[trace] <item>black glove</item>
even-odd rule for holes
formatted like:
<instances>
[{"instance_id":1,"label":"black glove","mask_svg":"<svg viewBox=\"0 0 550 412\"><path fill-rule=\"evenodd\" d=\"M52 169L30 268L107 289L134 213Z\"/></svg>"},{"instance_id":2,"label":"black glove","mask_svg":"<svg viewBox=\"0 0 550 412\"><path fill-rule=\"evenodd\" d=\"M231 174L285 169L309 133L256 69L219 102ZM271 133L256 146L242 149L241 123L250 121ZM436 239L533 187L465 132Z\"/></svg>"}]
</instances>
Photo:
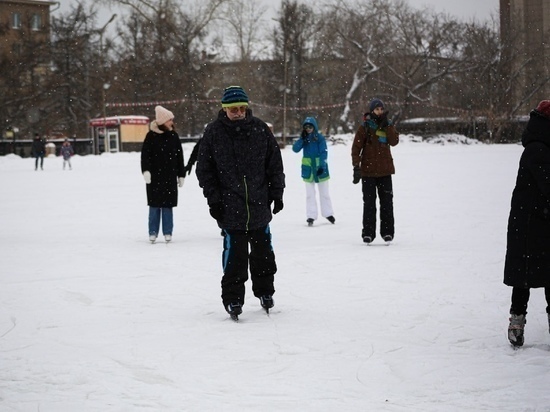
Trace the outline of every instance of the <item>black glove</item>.
<instances>
[{"instance_id":1,"label":"black glove","mask_svg":"<svg viewBox=\"0 0 550 412\"><path fill-rule=\"evenodd\" d=\"M184 170L185 174L190 175L192 170L193 165L190 163L188 163L184 168Z\"/></svg>"},{"instance_id":2,"label":"black glove","mask_svg":"<svg viewBox=\"0 0 550 412\"><path fill-rule=\"evenodd\" d=\"M284 205L282 199L275 199L274 201L273 214L276 214L280 212L284 207Z\"/></svg>"},{"instance_id":3,"label":"black glove","mask_svg":"<svg viewBox=\"0 0 550 412\"><path fill-rule=\"evenodd\" d=\"M361 170L359 166L355 166L353 172L353 184L355 184L359 183L360 180L361 182Z\"/></svg>"},{"instance_id":4,"label":"black glove","mask_svg":"<svg viewBox=\"0 0 550 412\"><path fill-rule=\"evenodd\" d=\"M219 202L211 205L209 210L210 214L215 220L220 221L222 220L223 216L223 206L221 202Z\"/></svg>"},{"instance_id":5,"label":"black glove","mask_svg":"<svg viewBox=\"0 0 550 412\"><path fill-rule=\"evenodd\" d=\"M380 128L384 128L388 126L389 124L388 116L388 112L387 111L383 113L379 118L380 119L378 123Z\"/></svg>"},{"instance_id":6,"label":"black glove","mask_svg":"<svg viewBox=\"0 0 550 412\"><path fill-rule=\"evenodd\" d=\"M324 168L323 167L319 167L317 171L317 172L318 177L319 175L323 174L324 170Z\"/></svg>"}]
</instances>

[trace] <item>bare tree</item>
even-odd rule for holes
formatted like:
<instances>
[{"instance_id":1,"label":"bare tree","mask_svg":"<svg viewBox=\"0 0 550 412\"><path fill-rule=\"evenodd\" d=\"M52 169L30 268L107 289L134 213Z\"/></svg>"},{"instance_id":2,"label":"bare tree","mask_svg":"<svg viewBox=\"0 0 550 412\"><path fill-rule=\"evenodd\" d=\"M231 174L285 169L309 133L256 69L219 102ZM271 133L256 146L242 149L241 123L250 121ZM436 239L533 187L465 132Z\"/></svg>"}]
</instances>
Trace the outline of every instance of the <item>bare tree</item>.
<instances>
[{"instance_id":1,"label":"bare tree","mask_svg":"<svg viewBox=\"0 0 550 412\"><path fill-rule=\"evenodd\" d=\"M120 29L126 33L121 36L128 41L122 44L119 65L120 72L141 76L139 80L148 79L140 85L132 85L134 99L138 96L148 96L159 100L178 99L182 100L182 109L177 108L179 123L185 128L184 132L195 134L202 130L202 121L198 120L198 99L204 95L205 82L204 77L206 73L201 51L200 43L206 34L206 28L212 22L216 10L228 0L210 0L184 5L175 0L107 0L108 3L128 7L132 12L130 19L125 21L129 30ZM145 66L138 70L137 65ZM139 51L141 47L145 52Z\"/></svg>"},{"instance_id":2,"label":"bare tree","mask_svg":"<svg viewBox=\"0 0 550 412\"><path fill-rule=\"evenodd\" d=\"M66 14L52 19L53 40L52 45L52 56L53 74L50 78L48 84L55 96L51 101L48 110L53 118L57 118L59 123L63 124L68 132L72 135L86 136L88 120L93 116L100 116L102 112L102 92L105 74L110 64L108 57L112 42L104 37L104 29L97 26L97 12L93 5L88 9L81 3L77 3L76 7Z\"/></svg>"},{"instance_id":3,"label":"bare tree","mask_svg":"<svg viewBox=\"0 0 550 412\"><path fill-rule=\"evenodd\" d=\"M439 14L430 15L422 11L412 11L406 8L400 8L396 13L392 13L391 19L396 30L390 52L393 58L391 64L386 66L390 75L381 79L381 83L391 88L396 100L400 102L400 114L406 114L410 112L412 104L418 103L428 105L442 106L440 100L447 102L448 90L438 87L444 79L451 78L457 74L471 70L473 64L471 60L464 59L463 52L465 45L463 38L465 29L465 25L445 15Z\"/></svg>"},{"instance_id":4,"label":"bare tree","mask_svg":"<svg viewBox=\"0 0 550 412\"><path fill-rule=\"evenodd\" d=\"M49 45L49 39L32 29L30 15L22 21L28 22L26 26L22 26L16 33L17 40L12 43L11 49L0 57L0 73L2 73L0 80L0 119L2 119L2 134L6 127L10 127L14 130L19 129L19 136L30 137L32 131L45 130L48 125L48 119L45 115L44 108L49 99L49 91L46 85L50 70L49 59L50 52Z\"/></svg>"},{"instance_id":5,"label":"bare tree","mask_svg":"<svg viewBox=\"0 0 550 412\"><path fill-rule=\"evenodd\" d=\"M326 28L327 36L335 41L325 42L332 48L327 52L342 56L350 66L348 89L345 99L346 104L340 118L341 126L346 130L352 129L354 120L350 120L350 103L360 92L371 97L377 96L386 98L399 105L394 115L396 119L410 112L412 104L420 103L429 104L436 100L438 83L445 78L469 69L469 63L462 60L460 41L463 26L446 16L413 10L403 0L370 0L366 2L339 0L329 11L325 20L330 22Z\"/></svg>"},{"instance_id":6,"label":"bare tree","mask_svg":"<svg viewBox=\"0 0 550 412\"><path fill-rule=\"evenodd\" d=\"M224 26L222 30L223 42L227 48L231 45L235 45L236 50L230 51L229 56L233 56L232 60L243 61L248 61L253 60L267 49L267 44L262 37L263 31L265 24L263 18L268 8L260 6L255 2L247 0L229 0L223 7L222 11L216 19L221 22Z\"/></svg>"},{"instance_id":7,"label":"bare tree","mask_svg":"<svg viewBox=\"0 0 550 412\"><path fill-rule=\"evenodd\" d=\"M505 36L499 36L499 28L497 23L493 21L481 23L469 23L462 39L466 46L463 52L464 59L471 62L471 69L456 78L456 83L467 87L462 87L460 95L457 95L457 106L468 109L473 115L486 119L488 135L487 139L494 141L517 139L514 135L515 128L511 126L510 121L521 112L534 96L541 91L550 80L549 73L530 73L531 68L536 66L537 56L526 53L525 46L520 40L522 36L522 29L517 27L509 27ZM540 45L539 54L544 55L545 45Z\"/></svg>"},{"instance_id":8,"label":"bare tree","mask_svg":"<svg viewBox=\"0 0 550 412\"><path fill-rule=\"evenodd\" d=\"M380 70L380 62L384 52L383 39L389 37L384 29L379 9L380 4L385 5L387 1L375 2L371 0L364 2L359 1L351 3L345 0L337 0L334 4L330 5L328 10L321 19L326 23L322 28L324 41L320 43L321 51L325 58L336 58L343 59L346 63L346 69L335 82L347 84L347 88L344 99L345 105L340 116L339 123L343 130L348 131L353 130L354 122L350 118L350 108L351 102L361 90L362 86L369 87L372 75ZM347 82L344 76L349 76Z\"/></svg>"},{"instance_id":9,"label":"bare tree","mask_svg":"<svg viewBox=\"0 0 550 412\"><path fill-rule=\"evenodd\" d=\"M298 107L307 105L307 88L303 87L304 78L308 59L311 54L311 42L316 29L313 9L306 5L299 4L297 0L283 0L277 21L279 26L275 28L273 36L274 42L274 59L282 62L282 83L279 89L282 94L283 108L283 134L287 134L287 106ZM296 129L299 125L300 113L295 113L290 126Z\"/></svg>"}]
</instances>

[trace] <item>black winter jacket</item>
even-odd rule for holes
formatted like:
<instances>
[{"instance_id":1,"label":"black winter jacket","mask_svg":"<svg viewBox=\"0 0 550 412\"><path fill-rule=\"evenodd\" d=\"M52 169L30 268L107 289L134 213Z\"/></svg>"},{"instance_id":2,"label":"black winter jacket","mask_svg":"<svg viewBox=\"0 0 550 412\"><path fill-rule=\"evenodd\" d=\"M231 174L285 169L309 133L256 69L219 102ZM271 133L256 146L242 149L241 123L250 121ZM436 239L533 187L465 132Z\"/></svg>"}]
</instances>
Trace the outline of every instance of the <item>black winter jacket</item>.
<instances>
[{"instance_id":1,"label":"black winter jacket","mask_svg":"<svg viewBox=\"0 0 550 412\"><path fill-rule=\"evenodd\" d=\"M178 177L185 177L183 152L180 140L178 135L175 131L163 132L156 127L156 122L151 122L151 130L147 133L142 147L141 156L141 167L142 173L148 170L151 174L151 183L146 185L147 199L148 205L154 207L175 207L178 203Z\"/></svg>"},{"instance_id":2,"label":"black winter jacket","mask_svg":"<svg viewBox=\"0 0 550 412\"><path fill-rule=\"evenodd\" d=\"M285 178L280 150L277 142L268 126L248 110L246 118L242 120L232 121L228 119L224 111L220 110L217 120L208 125L201 140L196 173L201 187L209 205L221 203L223 207L223 219L217 223L221 228L237 230L254 230L268 225L272 218L270 203L277 198L282 200L285 183Z\"/></svg>"},{"instance_id":3,"label":"black winter jacket","mask_svg":"<svg viewBox=\"0 0 550 412\"><path fill-rule=\"evenodd\" d=\"M45 141L41 139L34 139L32 145L31 151L32 153L32 157L37 157L44 156L45 154Z\"/></svg>"},{"instance_id":4,"label":"black winter jacket","mask_svg":"<svg viewBox=\"0 0 550 412\"><path fill-rule=\"evenodd\" d=\"M530 118L522 137L522 143L525 148L520 160L517 178L511 201L511 209L508 223L507 240L507 247L504 274L504 283L510 286L527 288L550 287L550 119L534 109L530 114Z\"/></svg>"}]
</instances>

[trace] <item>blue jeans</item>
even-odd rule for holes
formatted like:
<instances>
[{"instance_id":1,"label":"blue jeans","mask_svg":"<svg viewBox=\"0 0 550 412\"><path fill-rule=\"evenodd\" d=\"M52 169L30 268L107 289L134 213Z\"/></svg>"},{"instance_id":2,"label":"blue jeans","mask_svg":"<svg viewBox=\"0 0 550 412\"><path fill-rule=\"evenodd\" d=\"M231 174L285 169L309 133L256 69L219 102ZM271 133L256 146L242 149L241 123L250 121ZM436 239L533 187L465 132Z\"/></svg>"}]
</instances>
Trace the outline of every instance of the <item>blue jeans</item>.
<instances>
[{"instance_id":1,"label":"blue jeans","mask_svg":"<svg viewBox=\"0 0 550 412\"><path fill-rule=\"evenodd\" d=\"M149 228L149 235L158 235L160 227L161 217L162 219L162 223L163 235L172 235L173 227L173 209L171 208L149 207L149 218L148 222Z\"/></svg>"}]
</instances>

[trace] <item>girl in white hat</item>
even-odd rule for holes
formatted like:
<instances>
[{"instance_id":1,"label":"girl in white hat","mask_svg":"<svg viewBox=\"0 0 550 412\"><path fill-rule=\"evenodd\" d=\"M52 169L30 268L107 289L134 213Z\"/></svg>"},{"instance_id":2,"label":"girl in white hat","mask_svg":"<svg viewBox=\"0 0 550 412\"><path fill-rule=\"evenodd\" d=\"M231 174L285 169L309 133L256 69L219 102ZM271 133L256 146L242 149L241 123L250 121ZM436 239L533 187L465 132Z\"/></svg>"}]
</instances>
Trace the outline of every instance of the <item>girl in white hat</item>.
<instances>
[{"instance_id":1,"label":"girl in white hat","mask_svg":"<svg viewBox=\"0 0 550 412\"><path fill-rule=\"evenodd\" d=\"M183 186L185 174L183 152L179 137L174 128L174 116L172 112L161 106L155 106L155 120L150 123L150 129L145 138L141 153L141 170L146 183L147 201L149 208L148 226L150 243L155 243L159 233L161 221L162 221L162 231L166 242L172 241L173 221L173 207L177 207L178 199L178 188Z\"/></svg>"}]
</instances>

